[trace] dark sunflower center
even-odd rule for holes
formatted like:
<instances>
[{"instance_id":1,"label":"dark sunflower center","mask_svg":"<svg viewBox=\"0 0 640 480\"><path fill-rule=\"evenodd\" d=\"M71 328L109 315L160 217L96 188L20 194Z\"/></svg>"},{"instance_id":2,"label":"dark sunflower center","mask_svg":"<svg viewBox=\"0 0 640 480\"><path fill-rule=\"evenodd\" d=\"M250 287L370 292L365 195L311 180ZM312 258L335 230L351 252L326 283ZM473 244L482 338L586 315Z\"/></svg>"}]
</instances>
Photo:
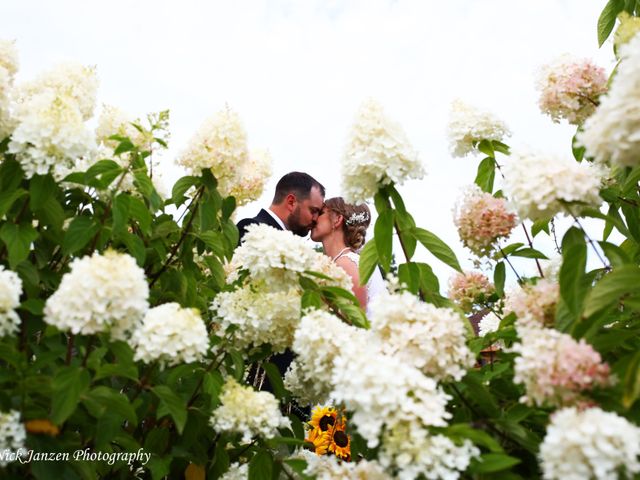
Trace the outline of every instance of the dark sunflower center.
<instances>
[{"instance_id":1,"label":"dark sunflower center","mask_svg":"<svg viewBox=\"0 0 640 480\"><path fill-rule=\"evenodd\" d=\"M348 437L345 433L341 431L337 431L334 435L334 441L338 446L342 448L347 446L348 444Z\"/></svg>"},{"instance_id":2,"label":"dark sunflower center","mask_svg":"<svg viewBox=\"0 0 640 480\"><path fill-rule=\"evenodd\" d=\"M320 429L323 431L327 431L329 427L330 426L334 425L335 421L335 420L332 416L326 415L321 418L321 419L319 423Z\"/></svg>"}]
</instances>

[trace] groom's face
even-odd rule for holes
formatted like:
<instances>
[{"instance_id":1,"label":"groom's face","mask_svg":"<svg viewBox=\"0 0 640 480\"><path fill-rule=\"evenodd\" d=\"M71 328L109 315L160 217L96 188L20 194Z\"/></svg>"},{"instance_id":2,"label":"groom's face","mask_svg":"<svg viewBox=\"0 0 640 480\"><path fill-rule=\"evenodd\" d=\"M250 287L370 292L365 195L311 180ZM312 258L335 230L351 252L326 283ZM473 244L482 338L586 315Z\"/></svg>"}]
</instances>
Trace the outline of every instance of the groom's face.
<instances>
[{"instance_id":1,"label":"groom's face","mask_svg":"<svg viewBox=\"0 0 640 480\"><path fill-rule=\"evenodd\" d=\"M308 198L301 200L297 200L295 208L289 215L287 222L290 231L299 236L306 236L310 230L314 227L322 210L324 203L324 199L320 191L317 187L313 187Z\"/></svg>"}]
</instances>

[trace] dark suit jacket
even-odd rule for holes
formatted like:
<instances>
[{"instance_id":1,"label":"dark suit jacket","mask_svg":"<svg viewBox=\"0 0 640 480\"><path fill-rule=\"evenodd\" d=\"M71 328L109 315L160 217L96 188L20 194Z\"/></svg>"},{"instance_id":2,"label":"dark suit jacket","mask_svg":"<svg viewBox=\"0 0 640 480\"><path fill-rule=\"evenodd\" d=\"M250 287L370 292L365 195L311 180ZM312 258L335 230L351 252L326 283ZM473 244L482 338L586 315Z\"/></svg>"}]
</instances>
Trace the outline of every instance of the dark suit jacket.
<instances>
[{"instance_id":1,"label":"dark suit jacket","mask_svg":"<svg viewBox=\"0 0 640 480\"><path fill-rule=\"evenodd\" d=\"M243 219L238 222L237 227L239 231L239 244L241 243L244 236L246 232L247 226L255 224L266 224L275 228L279 230L283 230L276 220L265 210L261 209L257 216L252 218L247 218Z\"/></svg>"}]
</instances>

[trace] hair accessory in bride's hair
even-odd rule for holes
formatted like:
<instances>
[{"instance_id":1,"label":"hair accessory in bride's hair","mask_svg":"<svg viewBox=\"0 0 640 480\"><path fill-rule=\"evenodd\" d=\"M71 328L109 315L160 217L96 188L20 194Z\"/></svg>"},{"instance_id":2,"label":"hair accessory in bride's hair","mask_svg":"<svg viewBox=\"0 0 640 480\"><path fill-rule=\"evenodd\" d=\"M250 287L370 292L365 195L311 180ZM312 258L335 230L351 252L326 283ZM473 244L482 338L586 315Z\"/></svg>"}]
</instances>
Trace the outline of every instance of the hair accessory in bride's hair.
<instances>
[{"instance_id":1,"label":"hair accessory in bride's hair","mask_svg":"<svg viewBox=\"0 0 640 480\"><path fill-rule=\"evenodd\" d=\"M344 222L349 226L353 225L367 222L369 219L369 215L365 212L362 212L358 213L352 213L352 215Z\"/></svg>"}]
</instances>

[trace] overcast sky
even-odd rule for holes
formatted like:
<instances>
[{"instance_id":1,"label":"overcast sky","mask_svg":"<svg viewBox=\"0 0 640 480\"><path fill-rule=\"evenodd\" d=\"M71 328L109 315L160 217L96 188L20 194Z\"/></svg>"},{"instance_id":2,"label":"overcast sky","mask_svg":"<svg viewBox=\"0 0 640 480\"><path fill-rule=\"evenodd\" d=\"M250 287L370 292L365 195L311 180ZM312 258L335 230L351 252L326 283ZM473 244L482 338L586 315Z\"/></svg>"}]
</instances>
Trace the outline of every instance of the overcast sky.
<instances>
[{"instance_id":1,"label":"overcast sky","mask_svg":"<svg viewBox=\"0 0 640 480\"><path fill-rule=\"evenodd\" d=\"M429 229L453 246L465 267L471 267L469 252L460 246L450 213L461 186L472 182L479 158L452 159L448 151L446 127L451 100L458 98L490 110L507 122L514 134L509 143L514 147L527 146L570 155L571 126L554 124L539 112L534 82L537 67L564 53L592 58L609 71L614 67L610 44L597 48L596 25L604 0L396 0L338 0L170 1L6 0L0 3L2 37L17 40L21 65L18 79L26 79L61 60L73 60L97 66L100 81L99 102L115 105L137 116L167 108L171 110L171 149L162 161L170 179L181 175L172 161L203 121L227 104L239 113L248 132L250 147L268 148L274 159L274 175L262 200L240 210L240 216L252 216L269 203L275 183L282 174L295 169L309 172L327 186L327 196L340 195L340 160L355 111L363 99L371 95L383 104L389 115L403 126L414 147L421 153L428 175L422 182L411 182L400 189L419 226ZM444 283L452 271L434 261L438 275ZM528 259L522 268L533 275L533 262ZM549 244L538 241L544 250Z\"/></svg>"}]
</instances>

